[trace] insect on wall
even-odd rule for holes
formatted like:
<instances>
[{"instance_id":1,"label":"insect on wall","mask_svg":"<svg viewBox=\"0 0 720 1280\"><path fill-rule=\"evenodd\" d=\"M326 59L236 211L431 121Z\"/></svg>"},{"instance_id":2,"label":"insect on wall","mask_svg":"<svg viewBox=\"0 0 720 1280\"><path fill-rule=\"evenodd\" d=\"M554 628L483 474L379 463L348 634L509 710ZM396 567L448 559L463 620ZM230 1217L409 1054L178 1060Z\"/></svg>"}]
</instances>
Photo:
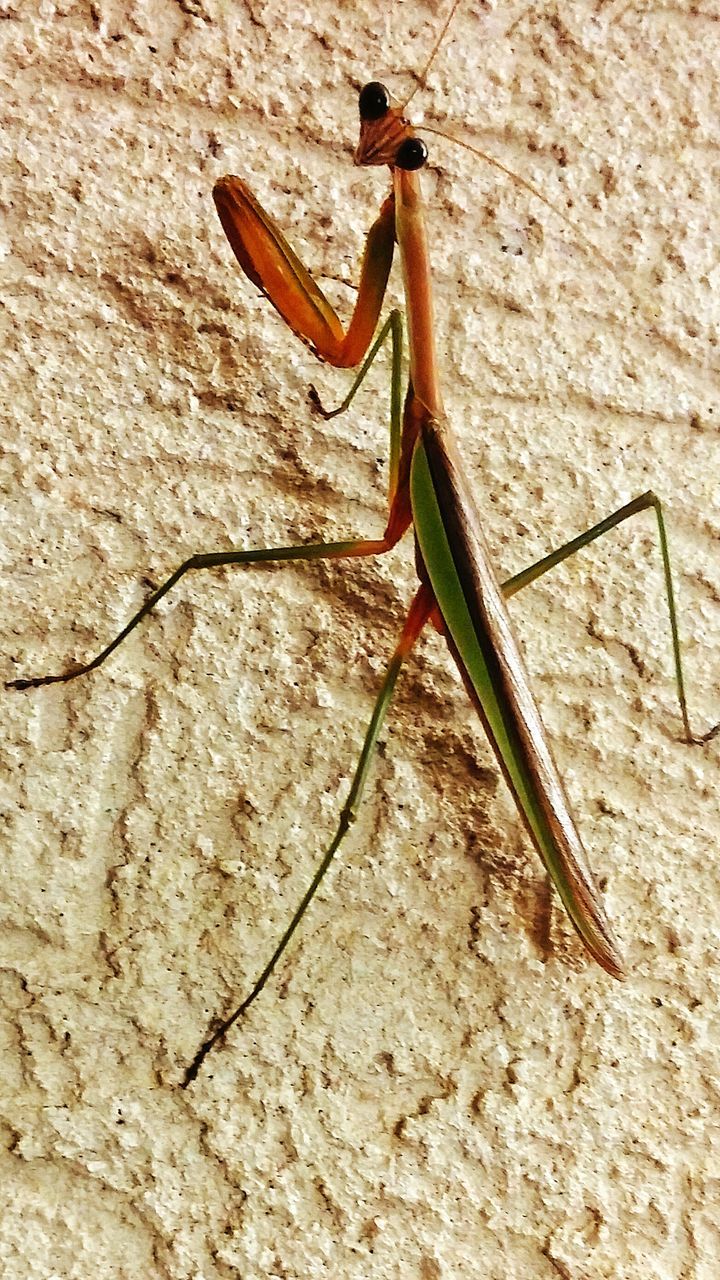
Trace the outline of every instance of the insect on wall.
<instances>
[{"instance_id":1,"label":"insect on wall","mask_svg":"<svg viewBox=\"0 0 720 1280\"><path fill-rule=\"evenodd\" d=\"M234 268L207 199L222 172L242 172L320 276L354 277L362 238L388 178L352 169L357 85L386 71L331 14L345 85L312 29L263 38L262 108L233 106L224 76L234 66L234 97L258 79L253 58L230 57L255 30L184 24L175 59L102 32L57 25L42 48L55 87L74 66L73 94L59 87L30 134L15 111L13 343L8 388L7 678L90 653L185 554L206 547L268 545L381 531L387 406L380 368L348 418L323 423L304 398L311 378L330 402L347 387L346 376L320 369ZM637 1098L630 1073L654 1079L671 1141L682 1151L671 1069L695 1090L698 1072L669 1051L702 1024L698 974L713 988L715 756L679 745L660 577L649 523L548 577L512 604L554 747L634 971L621 996L581 962L507 800L461 788L463 754L492 788L494 767L435 638L419 648L356 834L281 973L211 1076L243 1074L270 1058L265 1097L313 1077L312 1060L377 1087L364 1036L395 1061L401 1110L428 1062L433 1085L452 1070L463 1117L472 1113L471 1139L483 1146L485 1105L499 1118L498 1167L514 1123L501 1092L507 1058L537 1065L534 1086L519 1067L507 1086L534 1108L575 1048L594 1103L583 1120L586 1145L601 1165L606 1144L592 1141L612 1058L620 1093L658 1136L653 1097ZM376 686L409 597L408 553L384 563L237 570L187 582L104 673L6 702L13 788L19 789L5 871L13 912L11 1005L31 1064L62 1065L52 1046L69 1030L74 1068L89 1081L100 1044L107 1080L155 1065L173 1082L215 1012L254 979L330 831ZM428 189L445 399L499 566L508 575L651 484L669 500L693 705L712 719L715 569L716 379L703 345L715 326L710 273L716 214L698 159L711 135L710 109L678 69L711 55L691 23L682 38L659 17L626 12L616 24L577 5L560 26L553 10L534 10L504 28L501 10L470 40L478 15L460 12L451 57L437 60L423 105L536 184L628 271L657 314L649 319L533 200L433 137ZM526 1176L531 1221L562 1227L561 1204ZM47 1150L53 1143L46 1116L33 1131ZM633 1019L657 1057L633 1041ZM331 281L338 307L354 294ZM680 97L657 94L658 76Z\"/></svg>"}]
</instances>

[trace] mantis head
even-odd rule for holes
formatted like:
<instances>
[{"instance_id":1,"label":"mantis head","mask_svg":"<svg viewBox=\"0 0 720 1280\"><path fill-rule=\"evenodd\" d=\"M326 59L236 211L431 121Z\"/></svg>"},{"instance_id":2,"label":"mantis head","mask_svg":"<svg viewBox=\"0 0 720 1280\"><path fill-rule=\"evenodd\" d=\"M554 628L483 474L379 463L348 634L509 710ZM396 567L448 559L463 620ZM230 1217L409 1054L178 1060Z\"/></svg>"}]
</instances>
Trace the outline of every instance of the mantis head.
<instances>
[{"instance_id":1,"label":"mantis head","mask_svg":"<svg viewBox=\"0 0 720 1280\"><path fill-rule=\"evenodd\" d=\"M428 157L427 145L415 134L413 127L403 114L403 108L393 104L387 88L379 82L370 82L364 86L359 95L360 135L354 158L355 165L384 165L409 171L417 170L424 166Z\"/></svg>"}]
</instances>

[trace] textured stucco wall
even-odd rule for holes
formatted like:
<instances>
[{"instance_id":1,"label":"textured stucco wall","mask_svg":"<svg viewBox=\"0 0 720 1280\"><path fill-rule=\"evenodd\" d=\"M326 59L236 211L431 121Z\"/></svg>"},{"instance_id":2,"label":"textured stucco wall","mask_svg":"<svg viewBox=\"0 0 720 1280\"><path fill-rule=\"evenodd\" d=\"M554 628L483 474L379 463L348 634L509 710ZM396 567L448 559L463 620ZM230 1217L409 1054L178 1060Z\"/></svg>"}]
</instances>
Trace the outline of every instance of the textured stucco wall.
<instances>
[{"instance_id":1,"label":"textured stucco wall","mask_svg":"<svg viewBox=\"0 0 720 1280\"><path fill-rule=\"evenodd\" d=\"M104 671L83 683L1 698L2 1128L0 1271L10 1277L384 1280L521 1277L525 1280L713 1280L717 1271L720 944L719 751L680 744L653 522L647 515L512 602L543 711L631 970L620 986L584 959L528 844L438 637L427 637L408 670L356 831L277 978L189 1092L176 1086L210 1019L248 989L289 916L333 827L382 670L413 587L410 544L380 563L226 572L186 582ZM245 175L342 306L386 175L352 170L357 85L379 75L405 93L441 19L432 5L225 3L0 3L2 384L2 675L34 673L92 653L161 578L191 551L374 533L383 523L387 367L349 415L327 425L311 417L304 391L312 378L331 400L348 379L318 367L234 268L209 199L213 180L227 170ZM693 707L701 725L720 716L718 149L720 26L697 9L583 2L466 6L417 106L497 155L570 213L633 285L635 301L542 205L439 139L427 177L447 396L502 573L509 574L651 485L667 499Z\"/></svg>"}]
</instances>

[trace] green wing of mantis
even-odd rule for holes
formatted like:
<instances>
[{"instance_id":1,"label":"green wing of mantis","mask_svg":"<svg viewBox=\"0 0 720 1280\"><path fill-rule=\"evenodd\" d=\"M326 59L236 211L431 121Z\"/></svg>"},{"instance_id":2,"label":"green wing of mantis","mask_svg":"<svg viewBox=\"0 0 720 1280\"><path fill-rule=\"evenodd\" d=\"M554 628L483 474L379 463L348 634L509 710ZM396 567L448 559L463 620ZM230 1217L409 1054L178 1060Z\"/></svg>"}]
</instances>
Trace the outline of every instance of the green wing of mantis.
<instances>
[{"instance_id":1,"label":"green wing of mantis","mask_svg":"<svg viewBox=\"0 0 720 1280\"><path fill-rule=\"evenodd\" d=\"M468 691L483 720L488 736L532 839L553 880L571 920L591 955L614 977L623 977L623 962L587 861L531 690L503 596L488 558L476 508L463 480L461 466L441 421L426 420L412 460L411 493L414 522L420 555L444 623L448 641Z\"/></svg>"}]
</instances>

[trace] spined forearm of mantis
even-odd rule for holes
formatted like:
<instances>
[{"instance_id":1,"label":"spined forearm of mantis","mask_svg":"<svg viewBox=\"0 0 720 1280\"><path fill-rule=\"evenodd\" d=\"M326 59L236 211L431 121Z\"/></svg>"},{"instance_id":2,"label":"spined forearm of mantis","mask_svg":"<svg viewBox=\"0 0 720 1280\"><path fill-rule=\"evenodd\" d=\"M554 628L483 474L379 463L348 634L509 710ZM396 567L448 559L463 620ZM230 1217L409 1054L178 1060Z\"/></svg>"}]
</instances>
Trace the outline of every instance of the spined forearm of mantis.
<instances>
[{"instance_id":1,"label":"spined forearm of mantis","mask_svg":"<svg viewBox=\"0 0 720 1280\"><path fill-rule=\"evenodd\" d=\"M624 962L594 881L536 705L505 601L556 565L632 515L652 507L656 515L668 602L676 681L685 736L688 742L709 742L720 726L698 737L690 732L672 581L661 503L648 491L504 584L499 584L490 563L480 521L443 408L435 350L430 267L419 174L427 155L424 145L382 85L371 82L360 93L360 136L355 159L357 165L388 165L392 187L368 235L355 308L346 328L279 230L239 177L224 177L213 192L220 219L234 253L247 278L262 291L292 331L320 359L338 367L362 366L340 411L352 400L381 344L389 337L392 349L389 510L383 537L312 545L201 553L184 562L147 600L116 638L91 660L57 675L16 679L7 686L20 690L73 679L98 668L189 570L287 560L340 559L380 554L392 548L412 524L419 585L377 698L358 765L335 834L285 932L247 997L211 1030L185 1072L184 1085L193 1080L208 1053L247 1010L267 982L288 945L354 819L400 669L427 622L443 636L481 720L525 826L588 953L613 977L623 976ZM396 243L399 250L405 288L410 365L409 381L402 397L402 317L394 311L377 332Z\"/></svg>"}]
</instances>

